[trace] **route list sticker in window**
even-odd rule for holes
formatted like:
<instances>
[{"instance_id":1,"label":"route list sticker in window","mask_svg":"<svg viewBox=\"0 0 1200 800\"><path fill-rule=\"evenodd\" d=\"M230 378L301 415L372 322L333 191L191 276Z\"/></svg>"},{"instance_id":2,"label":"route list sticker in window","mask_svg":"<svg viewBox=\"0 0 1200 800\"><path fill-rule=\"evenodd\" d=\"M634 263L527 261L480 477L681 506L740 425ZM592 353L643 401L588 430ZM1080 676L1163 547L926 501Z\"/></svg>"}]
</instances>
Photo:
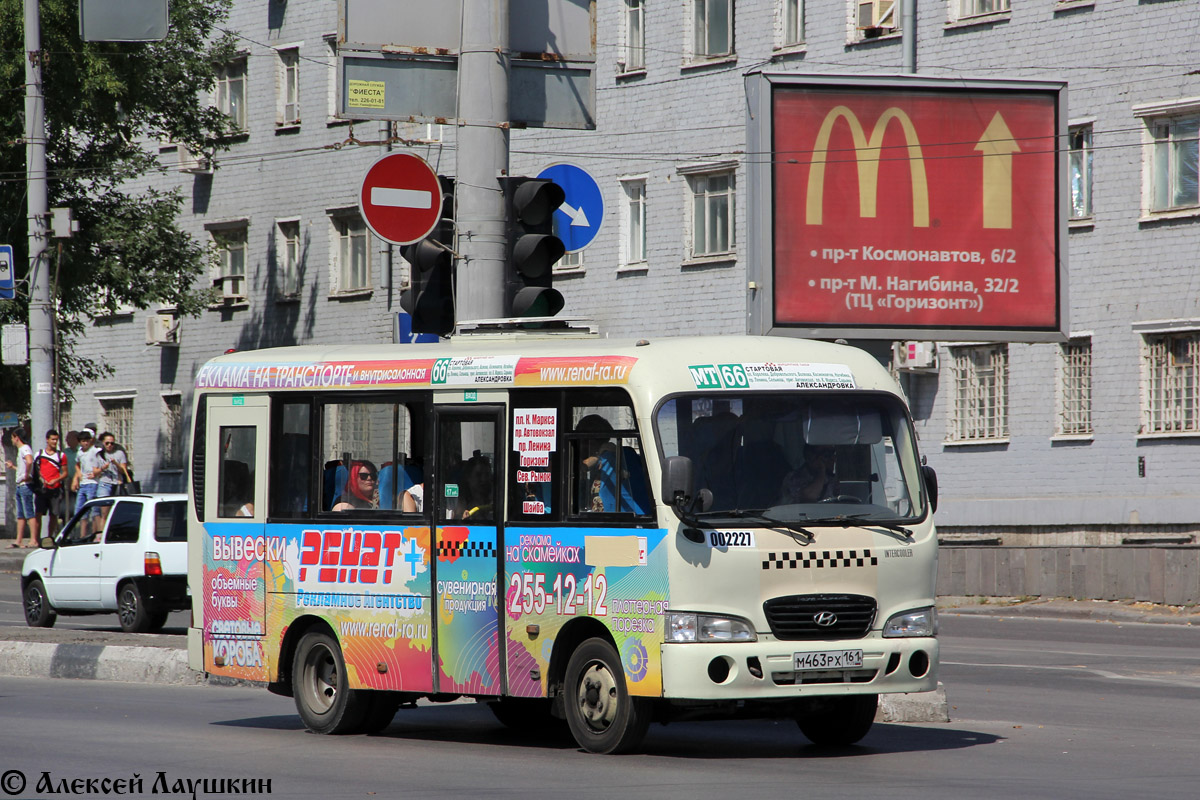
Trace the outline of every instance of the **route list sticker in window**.
<instances>
[{"instance_id":1,"label":"route list sticker in window","mask_svg":"<svg viewBox=\"0 0 1200 800\"><path fill-rule=\"evenodd\" d=\"M536 408L532 409L515 409L513 419L513 444L519 455L517 482L526 487L527 495L522 504L522 514L543 514L549 512L540 496L537 485L550 484L552 478L550 454L556 450L557 428L557 408Z\"/></svg>"}]
</instances>

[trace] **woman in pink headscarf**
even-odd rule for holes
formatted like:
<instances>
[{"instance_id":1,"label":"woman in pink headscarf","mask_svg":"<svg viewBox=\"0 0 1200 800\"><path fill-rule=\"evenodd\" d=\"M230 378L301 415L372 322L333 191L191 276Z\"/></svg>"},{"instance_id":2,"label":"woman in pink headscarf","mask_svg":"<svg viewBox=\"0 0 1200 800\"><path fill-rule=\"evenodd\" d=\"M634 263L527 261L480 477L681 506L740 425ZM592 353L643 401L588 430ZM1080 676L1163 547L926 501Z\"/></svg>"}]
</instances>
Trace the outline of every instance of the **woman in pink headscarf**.
<instances>
[{"instance_id":1,"label":"woman in pink headscarf","mask_svg":"<svg viewBox=\"0 0 1200 800\"><path fill-rule=\"evenodd\" d=\"M373 463L365 460L351 462L349 473L344 490L333 506L333 511L344 511L360 509L375 509L379 508L378 473Z\"/></svg>"}]
</instances>

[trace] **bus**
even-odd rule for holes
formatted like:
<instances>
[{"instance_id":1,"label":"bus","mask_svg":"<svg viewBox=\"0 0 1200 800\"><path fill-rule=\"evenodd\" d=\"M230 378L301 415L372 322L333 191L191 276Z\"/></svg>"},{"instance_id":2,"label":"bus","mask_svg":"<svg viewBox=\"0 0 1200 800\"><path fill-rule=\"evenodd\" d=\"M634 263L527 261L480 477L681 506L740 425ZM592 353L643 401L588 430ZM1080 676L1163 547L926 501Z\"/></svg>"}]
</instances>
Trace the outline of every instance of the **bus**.
<instances>
[{"instance_id":1,"label":"bus","mask_svg":"<svg viewBox=\"0 0 1200 800\"><path fill-rule=\"evenodd\" d=\"M487 703L501 723L518 728L565 727L586 752L611 753L636 749L651 722L730 717L791 718L812 743L843 746L861 740L875 719L879 694L934 691L937 671L935 475L921 457L903 393L889 372L865 351L843 345L778 337L672 338L620 341L582 335L493 332L416 345L293 347L227 354L207 362L196 374L190 478L189 582L194 605L188 640L190 666L207 674L264 683L270 691L291 697L306 728L325 734L381 732L403 705L464 699Z\"/></svg>"}]
</instances>

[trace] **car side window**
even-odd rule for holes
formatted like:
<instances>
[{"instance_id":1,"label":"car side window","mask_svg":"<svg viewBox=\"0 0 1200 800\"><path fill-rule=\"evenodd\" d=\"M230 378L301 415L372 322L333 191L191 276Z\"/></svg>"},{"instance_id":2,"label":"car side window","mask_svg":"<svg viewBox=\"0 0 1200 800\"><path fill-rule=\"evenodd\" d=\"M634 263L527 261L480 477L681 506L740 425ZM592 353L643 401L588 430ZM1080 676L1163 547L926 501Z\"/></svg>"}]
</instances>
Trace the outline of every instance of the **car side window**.
<instances>
[{"instance_id":1,"label":"car side window","mask_svg":"<svg viewBox=\"0 0 1200 800\"><path fill-rule=\"evenodd\" d=\"M98 544L101 539L98 534L103 530L104 516L116 501L110 500L101 500L92 502L85 506L68 524L59 538L59 545L64 546L72 546L86 544Z\"/></svg>"},{"instance_id":2,"label":"car side window","mask_svg":"<svg viewBox=\"0 0 1200 800\"><path fill-rule=\"evenodd\" d=\"M186 521L185 516L186 502L182 501L159 502L155 509L155 540L164 542L179 541L186 541Z\"/></svg>"},{"instance_id":3,"label":"car side window","mask_svg":"<svg viewBox=\"0 0 1200 800\"><path fill-rule=\"evenodd\" d=\"M134 543L138 541L142 515L142 503L130 501L117 502L115 509L112 511L106 534L106 542L110 544L115 543Z\"/></svg>"}]
</instances>

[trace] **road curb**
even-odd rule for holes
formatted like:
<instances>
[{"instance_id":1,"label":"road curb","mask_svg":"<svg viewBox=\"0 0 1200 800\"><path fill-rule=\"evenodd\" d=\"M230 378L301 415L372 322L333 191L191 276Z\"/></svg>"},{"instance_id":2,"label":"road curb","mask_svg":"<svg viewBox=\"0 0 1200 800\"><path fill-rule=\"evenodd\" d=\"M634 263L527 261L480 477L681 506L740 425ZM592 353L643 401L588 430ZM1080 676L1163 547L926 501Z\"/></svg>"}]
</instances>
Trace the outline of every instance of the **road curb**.
<instances>
[{"instance_id":1,"label":"road curb","mask_svg":"<svg viewBox=\"0 0 1200 800\"><path fill-rule=\"evenodd\" d=\"M204 677L188 668L186 651L167 648L88 644L0 641L0 675L7 677L42 677L96 680L167 685L192 685L204 683Z\"/></svg>"},{"instance_id":2,"label":"road curb","mask_svg":"<svg viewBox=\"0 0 1200 800\"><path fill-rule=\"evenodd\" d=\"M70 643L0 641L0 677L26 677L93 680L164 685L199 685L207 683L229 685L231 681L214 677L210 680L188 667L186 651L172 648ZM948 705L944 686L940 683L935 691L881 696L875 721L890 723L949 722Z\"/></svg>"}]
</instances>

